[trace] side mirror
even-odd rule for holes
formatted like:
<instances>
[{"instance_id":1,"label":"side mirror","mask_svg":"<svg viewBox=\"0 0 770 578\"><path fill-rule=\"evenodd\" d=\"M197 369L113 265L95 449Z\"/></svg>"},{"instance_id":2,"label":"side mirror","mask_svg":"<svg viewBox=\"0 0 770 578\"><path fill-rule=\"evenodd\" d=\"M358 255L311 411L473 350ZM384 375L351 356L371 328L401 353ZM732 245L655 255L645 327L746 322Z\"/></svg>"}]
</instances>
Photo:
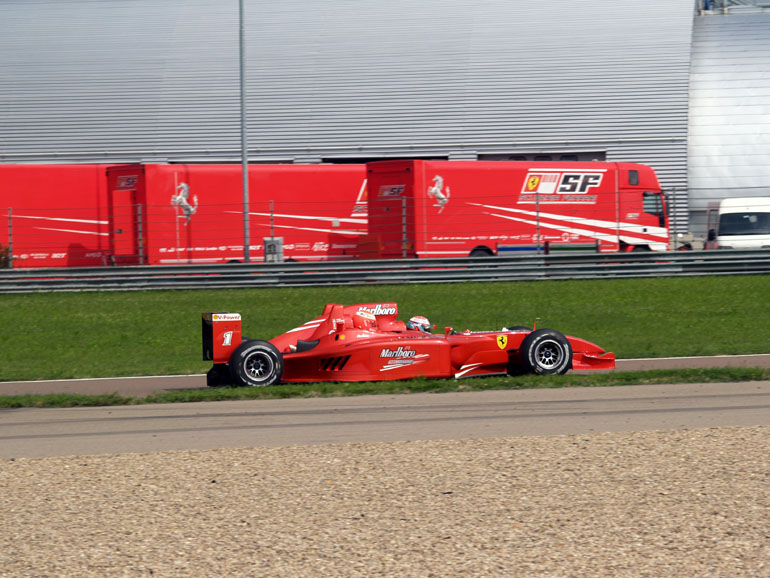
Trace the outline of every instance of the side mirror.
<instances>
[{"instance_id":1,"label":"side mirror","mask_svg":"<svg viewBox=\"0 0 770 578\"><path fill-rule=\"evenodd\" d=\"M717 236L716 234L716 230L714 229L709 229L708 232L707 237L707 241L715 241Z\"/></svg>"}]
</instances>

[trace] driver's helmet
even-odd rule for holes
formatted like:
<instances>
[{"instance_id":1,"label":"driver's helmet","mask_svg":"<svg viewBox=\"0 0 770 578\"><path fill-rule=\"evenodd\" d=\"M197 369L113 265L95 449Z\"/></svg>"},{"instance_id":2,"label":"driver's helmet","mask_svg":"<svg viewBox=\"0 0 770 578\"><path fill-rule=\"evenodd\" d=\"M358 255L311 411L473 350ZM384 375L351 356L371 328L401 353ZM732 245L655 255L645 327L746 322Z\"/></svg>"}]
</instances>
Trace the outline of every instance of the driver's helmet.
<instances>
[{"instance_id":1,"label":"driver's helmet","mask_svg":"<svg viewBox=\"0 0 770 578\"><path fill-rule=\"evenodd\" d=\"M422 316L414 316L409 319L406 325L408 329L429 333L431 332L431 325L429 321L426 317Z\"/></svg>"},{"instance_id":2,"label":"driver's helmet","mask_svg":"<svg viewBox=\"0 0 770 578\"><path fill-rule=\"evenodd\" d=\"M366 330L370 330L376 327L376 319L375 315L368 311L364 310L359 310L354 314L352 319L354 328Z\"/></svg>"}]
</instances>

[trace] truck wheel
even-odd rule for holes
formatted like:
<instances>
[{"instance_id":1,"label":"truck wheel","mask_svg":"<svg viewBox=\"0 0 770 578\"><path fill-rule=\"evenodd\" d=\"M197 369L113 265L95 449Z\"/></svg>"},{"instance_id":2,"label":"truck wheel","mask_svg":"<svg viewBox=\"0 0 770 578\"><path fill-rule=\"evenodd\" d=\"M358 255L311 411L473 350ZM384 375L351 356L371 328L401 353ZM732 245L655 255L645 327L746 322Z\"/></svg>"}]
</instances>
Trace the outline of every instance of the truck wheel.
<instances>
[{"instance_id":1,"label":"truck wheel","mask_svg":"<svg viewBox=\"0 0 770 578\"><path fill-rule=\"evenodd\" d=\"M524 338L521 344L520 353L520 361L522 369L527 373L546 374L565 374L572 366L572 348L566 337L558 331L547 329L541 329L532 332Z\"/></svg>"},{"instance_id":2,"label":"truck wheel","mask_svg":"<svg viewBox=\"0 0 770 578\"><path fill-rule=\"evenodd\" d=\"M473 249L469 254L469 258L492 257L494 256L493 251L487 247L483 246L478 246Z\"/></svg>"},{"instance_id":3,"label":"truck wheel","mask_svg":"<svg viewBox=\"0 0 770 578\"><path fill-rule=\"evenodd\" d=\"M260 387L272 385L278 383L282 376L284 367L282 355L275 346L264 340L254 340L242 343L233 353L228 363L231 376L234 382L238 385L250 387Z\"/></svg>"}]
</instances>

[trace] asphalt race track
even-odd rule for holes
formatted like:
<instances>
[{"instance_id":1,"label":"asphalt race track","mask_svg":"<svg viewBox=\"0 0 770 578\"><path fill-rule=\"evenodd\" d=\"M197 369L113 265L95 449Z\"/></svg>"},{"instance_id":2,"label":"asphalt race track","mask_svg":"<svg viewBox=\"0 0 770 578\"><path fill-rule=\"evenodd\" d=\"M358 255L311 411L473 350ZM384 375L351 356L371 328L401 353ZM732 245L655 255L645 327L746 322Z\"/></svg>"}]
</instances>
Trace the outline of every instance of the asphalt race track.
<instances>
[{"instance_id":1,"label":"asphalt race track","mask_svg":"<svg viewBox=\"0 0 770 578\"><path fill-rule=\"evenodd\" d=\"M187 375L185 376L169 376L93 379L9 382L0 382L0 395L48 394L55 393L103 394L116 393L124 396L139 397L158 392L189 389L206 389L205 375ZM751 355L641 359L616 360L616 371L631 371L657 369L678 369L734 366L770 368L770 354Z\"/></svg>"},{"instance_id":2,"label":"asphalt race track","mask_svg":"<svg viewBox=\"0 0 770 578\"><path fill-rule=\"evenodd\" d=\"M271 400L60 409L35 409L0 410L0 458L8 458L152 452L157 451L329 443L396 441L569 434L733 426L770 425L770 381L717 384L679 384L618 387L369 396L338 398ZM36 386L83 393L110 392L140 383L142 389L172 389L202 387L202 375L182 378L162 377L138 379L41 382ZM770 356L740 356L731 358L670 360L666 363L733 364L767 367ZM0 383L0 394L8 395L24 383ZM636 360L632 363L653 363L659 369L663 361Z\"/></svg>"}]
</instances>

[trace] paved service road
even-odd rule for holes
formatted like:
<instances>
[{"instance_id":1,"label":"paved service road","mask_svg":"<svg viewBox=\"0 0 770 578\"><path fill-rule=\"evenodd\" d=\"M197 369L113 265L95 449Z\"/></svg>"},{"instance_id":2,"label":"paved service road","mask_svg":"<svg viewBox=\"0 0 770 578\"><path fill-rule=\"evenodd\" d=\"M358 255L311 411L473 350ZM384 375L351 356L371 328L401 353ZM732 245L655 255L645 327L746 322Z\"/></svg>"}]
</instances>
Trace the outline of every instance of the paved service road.
<instances>
[{"instance_id":1,"label":"paved service road","mask_svg":"<svg viewBox=\"0 0 770 578\"><path fill-rule=\"evenodd\" d=\"M770 425L770 381L720 384L653 385L604 388L586 388L372 396L333 398L270 400L89 408L0 410L0 458L8 458L127 453L156 451L328 443L450 439L542 435L734 426Z\"/></svg>"},{"instance_id":2,"label":"paved service road","mask_svg":"<svg viewBox=\"0 0 770 578\"><path fill-rule=\"evenodd\" d=\"M0 458L138 452L247 446L424 439L453 439L471 437L537 435L770 424L770 383L764 382L722 384L634 386L629 387L481 392L338 398L247 401L94 408L0 410ZM0 383L0 395L31 393L117 393L128 396L141 396L160 391L205 388L204 375L186 376ZM749 355L645 360L618 360L618 370L724 366L728 365L770 367L770 355Z\"/></svg>"}]
</instances>

